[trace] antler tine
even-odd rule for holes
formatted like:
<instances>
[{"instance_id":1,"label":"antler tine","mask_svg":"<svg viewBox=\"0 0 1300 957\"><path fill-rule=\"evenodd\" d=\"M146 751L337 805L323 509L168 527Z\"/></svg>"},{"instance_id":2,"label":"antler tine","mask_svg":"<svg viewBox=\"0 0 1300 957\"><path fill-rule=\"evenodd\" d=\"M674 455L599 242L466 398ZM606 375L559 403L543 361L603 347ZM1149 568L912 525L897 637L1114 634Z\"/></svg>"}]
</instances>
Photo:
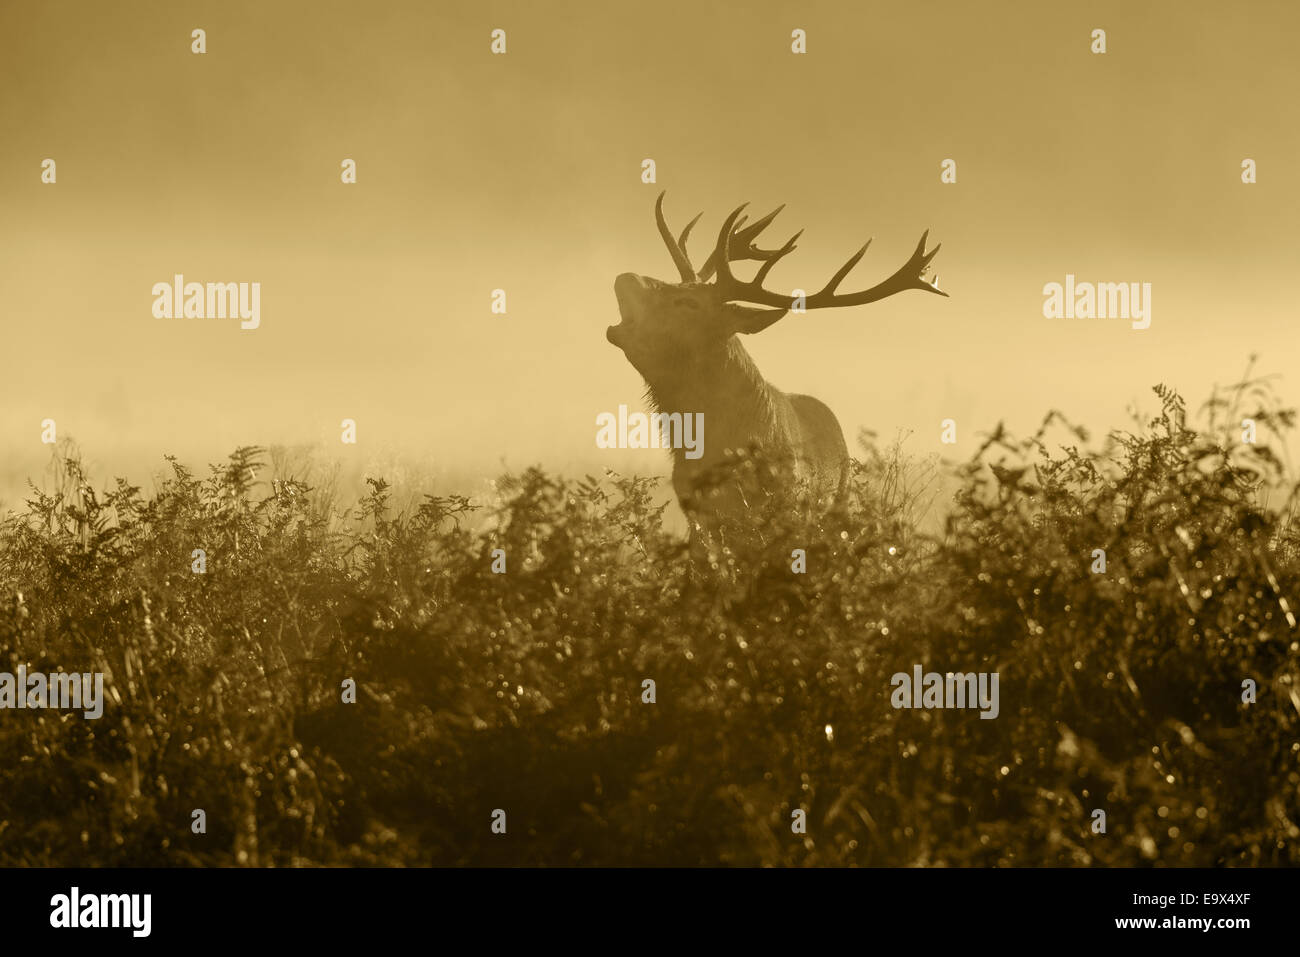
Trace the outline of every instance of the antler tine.
<instances>
[{"instance_id":1,"label":"antler tine","mask_svg":"<svg viewBox=\"0 0 1300 957\"><path fill-rule=\"evenodd\" d=\"M703 215L703 210L689 222L680 235L677 241L678 246L684 255L686 254L686 243L690 233L693 228Z\"/></svg>"},{"instance_id":2,"label":"antler tine","mask_svg":"<svg viewBox=\"0 0 1300 957\"><path fill-rule=\"evenodd\" d=\"M869 239L831 278L817 296L831 295L838 286L852 269L862 258L873 240Z\"/></svg>"},{"instance_id":3,"label":"antler tine","mask_svg":"<svg viewBox=\"0 0 1300 957\"><path fill-rule=\"evenodd\" d=\"M756 221L743 230L739 230L736 238L748 243L764 228L772 222L775 218L784 208L785 204L782 204L765 216ZM737 226L741 225L738 221Z\"/></svg>"},{"instance_id":4,"label":"antler tine","mask_svg":"<svg viewBox=\"0 0 1300 957\"><path fill-rule=\"evenodd\" d=\"M666 190L659 194L655 205L656 223L661 236L664 241L681 276L682 282L693 282L698 280L696 274L685 251L684 242L687 235L699 216L684 230L680 242L674 238L663 216L662 205Z\"/></svg>"},{"instance_id":5,"label":"antler tine","mask_svg":"<svg viewBox=\"0 0 1300 957\"><path fill-rule=\"evenodd\" d=\"M797 248L796 243L804 230L800 230L789 239L787 243L766 260L757 272L753 280L756 285L761 286L772 267L782 258Z\"/></svg>"}]
</instances>

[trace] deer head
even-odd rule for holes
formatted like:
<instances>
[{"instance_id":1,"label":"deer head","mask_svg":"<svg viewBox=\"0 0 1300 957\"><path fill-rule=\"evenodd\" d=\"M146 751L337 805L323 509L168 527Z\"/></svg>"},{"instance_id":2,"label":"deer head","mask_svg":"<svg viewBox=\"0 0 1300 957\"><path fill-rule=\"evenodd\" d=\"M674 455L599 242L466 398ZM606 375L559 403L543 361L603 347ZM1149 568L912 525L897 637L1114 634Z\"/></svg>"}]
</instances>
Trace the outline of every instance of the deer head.
<instances>
[{"instance_id":1,"label":"deer head","mask_svg":"<svg viewBox=\"0 0 1300 957\"><path fill-rule=\"evenodd\" d=\"M716 244L701 270L693 268L685 244L700 215L696 216L676 239L663 218L663 192L655 203L656 224L681 277L677 283L625 273L614 281L622 321L607 330L607 340L619 347L654 389L655 380L698 363L700 359L722 350L733 335L758 333L786 315L796 300L763 288L766 277L777 262L795 250L800 231L778 249L761 249L753 242L783 209L783 205L746 226L745 203L731 212L720 229ZM806 310L867 304L913 288L946 296L925 273L940 247L925 252L926 231L908 261L882 283L860 292L838 293L838 287L869 248L870 240L849 259L818 292L803 298ZM752 280L742 282L732 274L730 263L747 260L761 263Z\"/></svg>"}]
</instances>

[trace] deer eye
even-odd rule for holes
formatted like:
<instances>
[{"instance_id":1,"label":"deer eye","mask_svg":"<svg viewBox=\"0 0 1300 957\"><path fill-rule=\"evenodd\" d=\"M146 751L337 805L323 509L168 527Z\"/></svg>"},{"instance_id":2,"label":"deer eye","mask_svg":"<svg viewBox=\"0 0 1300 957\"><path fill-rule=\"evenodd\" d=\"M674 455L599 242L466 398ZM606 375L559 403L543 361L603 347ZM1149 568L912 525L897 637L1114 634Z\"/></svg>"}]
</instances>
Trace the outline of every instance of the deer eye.
<instances>
[{"instance_id":1,"label":"deer eye","mask_svg":"<svg viewBox=\"0 0 1300 957\"><path fill-rule=\"evenodd\" d=\"M698 304L694 299L686 297L679 297L675 299L675 305L680 306L686 306L693 310L698 310L699 306Z\"/></svg>"}]
</instances>

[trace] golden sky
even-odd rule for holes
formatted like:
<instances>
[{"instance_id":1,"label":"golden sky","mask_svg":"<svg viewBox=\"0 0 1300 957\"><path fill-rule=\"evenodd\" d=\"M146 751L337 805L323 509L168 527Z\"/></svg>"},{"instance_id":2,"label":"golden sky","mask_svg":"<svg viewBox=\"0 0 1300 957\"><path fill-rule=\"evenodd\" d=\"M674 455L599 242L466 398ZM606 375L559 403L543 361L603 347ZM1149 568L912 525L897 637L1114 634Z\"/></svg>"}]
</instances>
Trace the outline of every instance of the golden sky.
<instances>
[{"instance_id":1,"label":"golden sky","mask_svg":"<svg viewBox=\"0 0 1300 957\"><path fill-rule=\"evenodd\" d=\"M1097 431L1125 424L1128 405L1155 406L1149 386L1166 381L1199 405L1213 383L1233 381L1251 355L1296 400L1297 322L1291 278L1299 250L1298 4L1172 2L679 2L132 2L0 3L0 285L5 311L0 406L0 501L48 461L39 422L52 417L103 472L143 480L169 451L201 465L242 444L321 443L330 453L373 461L412 457L469 475L538 461L567 470L617 463L595 448L595 414L641 403L642 381L603 332L617 318L612 282L623 271L674 278L651 213L659 189L677 228L705 209L692 249L699 263L726 212L746 200L760 211L787 202L770 239L808 230L771 285L815 289L870 235L876 239L844 288L872 285L901 265L924 228L944 246L934 265L949 299L913 292L863 307L790 316L745 344L771 383L823 399L837 414L853 447L858 428L913 432L908 449L965 456L998 420L1026 431L1054 406ZM1152 327L1136 332L1123 321L1044 319L1042 286L1069 273L1081 280L1152 283ZM261 326L153 317L151 287L179 272L189 280L261 282ZM666 474L667 456L647 450L617 461ZM940 419L959 422L957 449L938 446ZM337 443L342 418L357 419L359 446ZM507 30L508 54L489 53L492 29ZM357 160L357 185L339 183L342 159ZM508 315L490 313L492 289L507 290ZM807 30L808 54L789 52L793 28ZM1258 183L1242 185L1240 162L1257 160ZM656 160L658 184L641 183L641 160ZM1106 29L1108 53L1089 52L1094 28ZM191 30L206 29L207 53L191 54ZM57 184L40 183L44 158L57 160ZM940 183L940 163L956 160L958 183Z\"/></svg>"}]
</instances>

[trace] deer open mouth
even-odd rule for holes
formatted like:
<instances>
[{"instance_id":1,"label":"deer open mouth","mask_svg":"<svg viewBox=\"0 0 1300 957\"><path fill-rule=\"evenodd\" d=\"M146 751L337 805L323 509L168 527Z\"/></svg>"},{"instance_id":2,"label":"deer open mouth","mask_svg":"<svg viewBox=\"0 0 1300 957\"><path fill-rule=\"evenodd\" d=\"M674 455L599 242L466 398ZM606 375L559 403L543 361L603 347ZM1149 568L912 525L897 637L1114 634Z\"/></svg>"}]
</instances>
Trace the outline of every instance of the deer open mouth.
<instances>
[{"instance_id":1,"label":"deer open mouth","mask_svg":"<svg viewBox=\"0 0 1300 957\"><path fill-rule=\"evenodd\" d=\"M622 275L615 282L615 293L619 311L620 320L617 324L607 327L606 337L609 342L622 348L625 335L634 320L634 306L631 286L635 283L635 277L628 275Z\"/></svg>"}]
</instances>

